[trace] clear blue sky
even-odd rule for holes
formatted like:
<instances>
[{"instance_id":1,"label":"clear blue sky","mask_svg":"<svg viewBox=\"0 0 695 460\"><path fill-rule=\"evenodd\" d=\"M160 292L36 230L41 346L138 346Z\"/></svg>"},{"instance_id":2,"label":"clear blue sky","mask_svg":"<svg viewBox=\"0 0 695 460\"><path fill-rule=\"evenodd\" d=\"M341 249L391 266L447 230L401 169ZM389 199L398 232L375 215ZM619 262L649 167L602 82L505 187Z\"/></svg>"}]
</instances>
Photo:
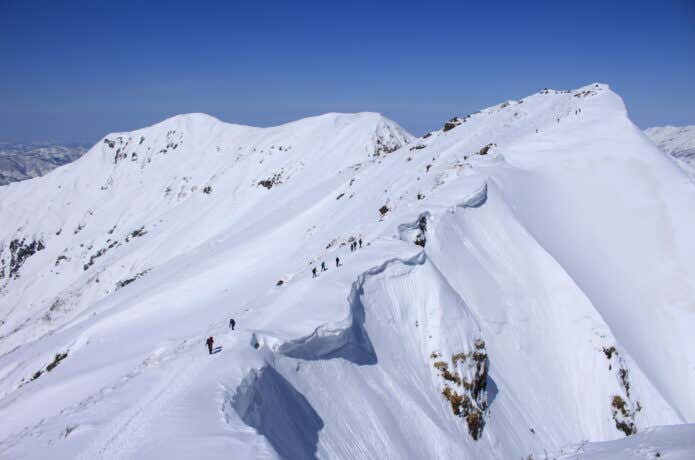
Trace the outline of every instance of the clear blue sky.
<instances>
[{"instance_id":1,"label":"clear blue sky","mask_svg":"<svg viewBox=\"0 0 695 460\"><path fill-rule=\"evenodd\" d=\"M136 129L182 112L206 112L226 121L265 126L330 111L378 111L395 120L417 135L441 125L443 120L513 98L520 98L545 87L569 89L596 81L605 82L623 96L633 120L642 127L661 124L695 124L695 0L563 1L463 1L429 2L345 1L163 2L129 1L41 2L0 0L0 141L33 141L42 140L94 142L107 132Z\"/></svg>"}]
</instances>

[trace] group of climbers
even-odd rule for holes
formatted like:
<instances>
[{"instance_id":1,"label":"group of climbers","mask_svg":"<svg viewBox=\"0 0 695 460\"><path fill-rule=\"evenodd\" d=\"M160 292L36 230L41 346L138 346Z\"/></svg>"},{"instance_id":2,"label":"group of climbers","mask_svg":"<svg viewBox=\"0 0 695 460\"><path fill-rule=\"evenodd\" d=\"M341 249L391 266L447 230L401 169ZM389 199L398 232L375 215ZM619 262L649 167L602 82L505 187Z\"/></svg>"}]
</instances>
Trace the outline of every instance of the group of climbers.
<instances>
[{"instance_id":1,"label":"group of climbers","mask_svg":"<svg viewBox=\"0 0 695 460\"><path fill-rule=\"evenodd\" d=\"M318 276L317 273L317 267L313 267L312 270L312 277L315 278ZM321 264L321 272L326 271L327 271L327 266L326 268L325 262L322 261Z\"/></svg>"},{"instance_id":2,"label":"group of climbers","mask_svg":"<svg viewBox=\"0 0 695 460\"><path fill-rule=\"evenodd\" d=\"M351 252L353 252L357 250L359 244L359 248L362 248L362 240L360 237L359 239L351 242L350 248Z\"/></svg>"},{"instance_id":3,"label":"group of climbers","mask_svg":"<svg viewBox=\"0 0 695 460\"><path fill-rule=\"evenodd\" d=\"M360 238L356 240L353 240L350 244L350 248L351 252L355 252L358 248L362 248L362 239ZM318 278L318 268L313 266L312 271L312 278ZM327 271L326 264L322 261L320 265L321 272ZM340 258L336 257L335 259L336 267L341 267Z\"/></svg>"},{"instance_id":4,"label":"group of climbers","mask_svg":"<svg viewBox=\"0 0 695 460\"><path fill-rule=\"evenodd\" d=\"M351 253L355 251L363 246L363 242L361 238L351 241L350 246ZM207 346L209 354L211 355L215 352L214 345L214 338L211 336L206 339L205 343ZM236 323L232 317L229 321L229 328L234 331ZM318 275L318 270L315 265L312 269L312 277L317 279ZM320 265L321 272L327 271L326 263L323 260ZM341 267L340 258L336 255L335 262L337 267Z\"/></svg>"}]
</instances>

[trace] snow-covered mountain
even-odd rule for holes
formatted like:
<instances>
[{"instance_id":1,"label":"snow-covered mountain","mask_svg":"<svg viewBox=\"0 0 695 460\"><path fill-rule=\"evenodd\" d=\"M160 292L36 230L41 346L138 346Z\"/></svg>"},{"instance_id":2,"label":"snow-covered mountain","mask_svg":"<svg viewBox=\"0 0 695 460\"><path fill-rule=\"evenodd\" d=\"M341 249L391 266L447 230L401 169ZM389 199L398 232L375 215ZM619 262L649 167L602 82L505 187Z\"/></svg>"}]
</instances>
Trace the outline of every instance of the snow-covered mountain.
<instances>
[{"instance_id":1,"label":"snow-covered mountain","mask_svg":"<svg viewBox=\"0 0 695 460\"><path fill-rule=\"evenodd\" d=\"M442 128L417 139L378 113L328 114L270 128L232 125L201 114L182 115L134 132L109 134L77 161L35 180L0 186L0 458L55 458L455 458L498 459L575 455L586 441L594 442L596 452L631 450L632 434L665 442L665 449L681 450L694 425L647 430L650 426L695 423L695 239L695 185L629 121L622 100L605 85L594 84L572 91L547 90L445 122ZM208 336L215 337L213 355L204 347Z\"/></svg>"},{"instance_id":2,"label":"snow-covered mountain","mask_svg":"<svg viewBox=\"0 0 695 460\"><path fill-rule=\"evenodd\" d=\"M36 144L24 144L0 143L0 186L5 185L11 182L19 181L41 176L59 166L72 162L85 153L87 149L78 145Z\"/></svg>"},{"instance_id":3,"label":"snow-covered mountain","mask_svg":"<svg viewBox=\"0 0 695 460\"><path fill-rule=\"evenodd\" d=\"M695 178L695 125L679 127L672 126L654 127L645 130L645 134L663 151L675 159L676 163L684 169L691 177Z\"/></svg>"}]
</instances>

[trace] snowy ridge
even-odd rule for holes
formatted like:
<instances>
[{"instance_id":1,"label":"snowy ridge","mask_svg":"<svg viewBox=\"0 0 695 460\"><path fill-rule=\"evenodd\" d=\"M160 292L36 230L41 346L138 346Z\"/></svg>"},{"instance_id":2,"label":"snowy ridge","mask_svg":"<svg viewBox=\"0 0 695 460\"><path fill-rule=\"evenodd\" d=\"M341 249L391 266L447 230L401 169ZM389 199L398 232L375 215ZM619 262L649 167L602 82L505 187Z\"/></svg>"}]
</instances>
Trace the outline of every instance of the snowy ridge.
<instances>
[{"instance_id":1,"label":"snowy ridge","mask_svg":"<svg viewBox=\"0 0 695 460\"><path fill-rule=\"evenodd\" d=\"M622 100L605 85L594 84L572 91L545 91L446 122L442 129L417 139L377 113L326 114L267 129L232 125L202 114L182 115L134 132L109 134L76 162L33 181L0 188L0 274L0 411L7 415L0 431L0 457L43 458L48 448L56 458L189 458L193 456L255 458L517 458L564 450L585 441L629 440L651 426L694 422L695 363L689 353L695 321L695 218L690 211L695 188L629 121ZM219 351L209 357L202 342L212 334ZM229 331L228 318L235 317L239 330Z\"/></svg>"}]
</instances>

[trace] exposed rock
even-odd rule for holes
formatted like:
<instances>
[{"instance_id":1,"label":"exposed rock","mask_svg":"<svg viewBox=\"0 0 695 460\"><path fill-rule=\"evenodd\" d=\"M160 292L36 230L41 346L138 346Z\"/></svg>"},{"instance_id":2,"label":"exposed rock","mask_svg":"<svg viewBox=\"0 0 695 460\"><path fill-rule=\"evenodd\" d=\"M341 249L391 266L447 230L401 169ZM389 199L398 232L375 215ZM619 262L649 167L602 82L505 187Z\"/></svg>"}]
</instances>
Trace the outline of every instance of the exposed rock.
<instances>
[{"instance_id":1,"label":"exposed rock","mask_svg":"<svg viewBox=\"0 0 695 460\"><path fill-rule=\"evenodd\" d=\"M133 231L126 237L125 241L128 242L133 238L140 237L148 233L146 231L144 226L141 226L140 228Z\"/></svg>"},{"instance_id":2,"label":"exposed rock","mask_svg":"<svg viewBox=\"0 0 695 460\"><path fill-rule=\"evenodd\" d=\"M134 276L117 282L116 285L116 290L122 288L135 281L149 272L149 269L138 273Z\"/></svg>"},{"instance_id":3,"label":"exposed rock","mask_svg":"<svg viewBox=\"0 0 695 460\"><path fill-rule=\"evenodd\" d=\"M624 360L614 345L609 347L603 347L602 351L609 362L609 370L614 370L624 393L623 396L619 395L613 395L611 402L611 407L612 417L618 430L622 431L627 436L637 433L637 428L635 422L635 416L642 408L638 400L633 402L631 398L631 389L629 379L629 371Z\"/></svg>"},{"instance_id":4,"label":"exposed rock","mask_svg":"<svg viewBox=\"0 0 695 460\"><path fill-rule=\"evenodd\" d=\"M439 371L439 375L444 381L442 394L449 403L453 414L466 420L469 433L474 440L478 440L482 434L485 423L484 416L488 407L487 394L487 376L489 364L484 341L478 339L474 344L475 351L467 353L463 352L456 353L451 356L451 369L448 363L442 360L438 360L433 363L433 367ZM440 353L434 352L429 357L434 360L440 358Z\"/></svg>"},{"instance_id":5,"label":"exposed rock","mask_svg":"<svg viewBox=\"0 0 695 460\"><path fill-rule=\"evenodd\" d=\"M21 267L26 261L31 256L45 248L44 243L40 240L32 240L28 244L24 238L20 241L19 239L14 239L10 242L9 249L10 253L9 276L14 278L18 278L18 273Z\"/></svg>"},{"instance_id":6,"label":"exposed rock","mask_svg":"<svg viewBox=\"0 0 695 460\"><path fill-rule=\"evenodd\" d=\"M441 131L446 132L460 125L464 122L464 120L458 117L454 117L445 123L443 129Z\"/></svg>"},{"instance_id":7,"label":"exposed rock","mask_svg":"<svg viewBox=\"0 0 695 460\"><path fill-rule=\"evenodd\" d=\"M478 153L480 155L487 155L491 148L495 146L497 144L491 143L489 143L481 148Z\"/></svg>"},{"instance_id":8,"label":"exposed rock","mask_svg":"<svg viewBox=\"0 0 695 460\"><path fill-rule=\"evenodd\" d=\"M260 181L259 180L258 185L262 186L270 190L274 185L277 185L282 183L281 179L282 175L282 172L274 174L272 177Z\"/></svg>"}]
</instances>

